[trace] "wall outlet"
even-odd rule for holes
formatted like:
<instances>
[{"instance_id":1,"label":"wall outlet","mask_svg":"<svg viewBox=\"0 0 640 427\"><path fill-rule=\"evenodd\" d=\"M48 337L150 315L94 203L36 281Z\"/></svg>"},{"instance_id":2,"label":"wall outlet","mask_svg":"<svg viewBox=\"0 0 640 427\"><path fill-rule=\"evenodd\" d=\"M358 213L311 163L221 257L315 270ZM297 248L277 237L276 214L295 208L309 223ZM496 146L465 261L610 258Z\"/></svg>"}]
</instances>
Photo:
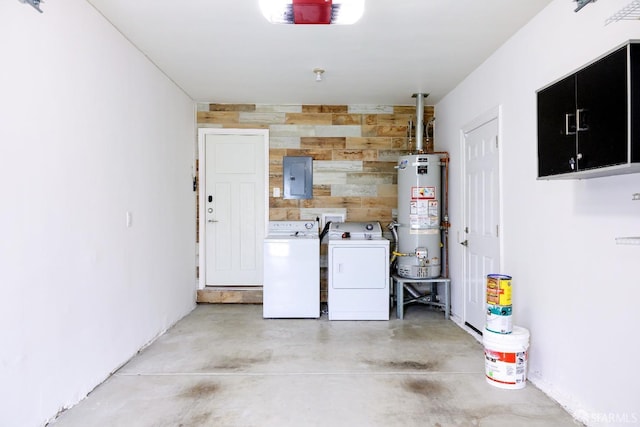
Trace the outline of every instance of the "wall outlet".
<instances>
[{"instance_id":1,"label":"wall outlet","mask_svg":"<svg viewBox=\"0 0 640 427\"><path fill-rule=\"evenodd\" d=\"M632 200L640 200L640 193L634 193L632 196Z\"/></svg>"},{"instance_id":2,"label":"wall outlet","mask_svg":"<svg viewBox=\"0 0 640 427\"><path fill-rule=\"evenodd\" d=\"M273 190L273 197L280 197L281 195L281 189L278 187L274 187Z\"/></svg>"}]
</instances>

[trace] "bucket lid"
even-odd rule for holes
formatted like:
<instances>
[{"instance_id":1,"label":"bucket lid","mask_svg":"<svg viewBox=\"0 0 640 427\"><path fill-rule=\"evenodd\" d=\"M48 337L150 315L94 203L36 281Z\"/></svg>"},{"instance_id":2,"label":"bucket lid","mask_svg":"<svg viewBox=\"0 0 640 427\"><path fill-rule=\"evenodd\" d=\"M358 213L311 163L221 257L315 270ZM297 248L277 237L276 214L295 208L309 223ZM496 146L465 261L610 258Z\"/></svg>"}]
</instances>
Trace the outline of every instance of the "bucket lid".
<instances>
[{"instance_id":1,"label":"bucket lid","mask_svg":"<svg viewBox=\"0 0 640 427\"><path fill-rule=\"evenodd\" d=\"M513 326L511 334L504 334L491 331L486 328L483 332L483 344L495 344L505 346L528 346L530 335L529 330L525 328L517 326Z\"/></svg>"}]
</instances>

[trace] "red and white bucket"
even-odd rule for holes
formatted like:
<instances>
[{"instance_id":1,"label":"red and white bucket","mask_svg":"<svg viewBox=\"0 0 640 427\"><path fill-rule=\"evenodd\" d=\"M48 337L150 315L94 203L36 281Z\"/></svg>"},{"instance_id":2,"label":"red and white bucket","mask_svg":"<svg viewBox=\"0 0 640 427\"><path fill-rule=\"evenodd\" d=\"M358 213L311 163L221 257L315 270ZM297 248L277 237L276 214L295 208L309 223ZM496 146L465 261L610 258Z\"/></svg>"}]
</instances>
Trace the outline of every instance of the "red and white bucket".
<instances>
[{"instance_id":1,"label":"red and white bucket","mask_svg":"<svg viewBox=\"0 0 640 427\"><path fill-rule=\"evenodd\" d=\"M506 389L520 389L525 387L527 376L527 365L530 333L527 329L514 325L511 334L504 334L492 332L486 329L483 332L483 340L485 359L485 367L486 381L490 384L496 387Z\"/></svg>"}]
</instances>

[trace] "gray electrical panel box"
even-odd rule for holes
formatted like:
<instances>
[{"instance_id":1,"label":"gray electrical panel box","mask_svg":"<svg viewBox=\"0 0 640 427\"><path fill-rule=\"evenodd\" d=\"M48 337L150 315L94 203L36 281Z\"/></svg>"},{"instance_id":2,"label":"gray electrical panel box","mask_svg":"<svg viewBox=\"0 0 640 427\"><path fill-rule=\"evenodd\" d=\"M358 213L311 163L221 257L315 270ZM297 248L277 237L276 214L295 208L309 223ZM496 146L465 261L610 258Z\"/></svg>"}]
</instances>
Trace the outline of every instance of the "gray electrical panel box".
<instances>
[{"instance_id":1,"label":"gray electrical panel box","mask_svg":"<svg viewBox=\"0 0 640 427\"><path fill-rule=\"evenodd\" d=\"M283 159L283 199L307 199L312 198L313 191L312 168L312 156L285 156Z\"/></svg>"}]
</instances>

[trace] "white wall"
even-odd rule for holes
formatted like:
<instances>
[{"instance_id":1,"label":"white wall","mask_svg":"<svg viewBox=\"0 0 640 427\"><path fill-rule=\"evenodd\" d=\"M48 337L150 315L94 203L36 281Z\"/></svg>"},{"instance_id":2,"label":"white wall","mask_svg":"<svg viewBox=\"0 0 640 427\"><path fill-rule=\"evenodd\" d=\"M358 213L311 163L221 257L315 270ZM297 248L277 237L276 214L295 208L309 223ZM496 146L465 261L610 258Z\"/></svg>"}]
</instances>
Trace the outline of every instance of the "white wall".
<instances>
[{"instance_id":1,"label":"white wall","mask_svg":"<svg viewBox=\"0 0 640 427\"><path fill-rule=\"evenodd\" d=\"M621 236L640 236L640 201L631 201L632 194L640 192L640 174L573 181L536 181L536 90L569 73L627 40L640 38L640 21L624 21L604 26L604 20L627 4L629 0L612 0L593 3L574 14L575 2L555 0L437 105L436 148L451 152L451 204L452 240L463 228L462 219L461 128L492 108L501 106L501 171L503 227L503 272L514 277L514 322L531 330L529 378L581 419L593 425L613 425L631 420L640 421L640 370L637 366L640 287L638 268L640 246L615 245L615 238ZM453 310L458 319L463 315L462 263L463 247L452 242L450 256L453 285Z\"/></svg>"},{"instance_id":2,"label":"white wall","mask_svg":"<svg viewBox=\"0 0 640 427\"><path fill-rule=\"evenodd\" d=\"M139 349L195 307L195 211L191 180L195 135L194 103L83 0L42 3L44 15L15 0L0 2L0 403L0 425L10 427L40 426L62 409L79 401ZM126 228L125 213L132 212L132 227Z\"/></svg>"}]
</instances>

